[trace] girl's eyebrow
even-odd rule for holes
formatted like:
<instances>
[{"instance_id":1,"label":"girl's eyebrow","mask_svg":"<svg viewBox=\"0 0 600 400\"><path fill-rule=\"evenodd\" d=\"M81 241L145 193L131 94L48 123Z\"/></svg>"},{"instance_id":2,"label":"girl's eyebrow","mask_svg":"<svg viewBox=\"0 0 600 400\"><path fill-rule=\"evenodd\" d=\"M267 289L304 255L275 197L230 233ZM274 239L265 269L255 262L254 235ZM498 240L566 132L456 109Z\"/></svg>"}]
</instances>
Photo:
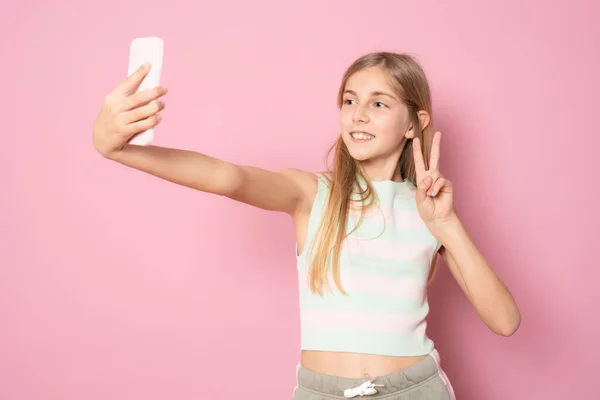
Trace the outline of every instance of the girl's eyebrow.
<instances>
[{"instance_id":1,"label":"girl's eyebrow","mask_svg":"<svg viewBox=\"0 0 600 400\"><path fill-rule=\"evenodd\" d=\"M398 99L394 96L388 93L380 91L374 91L370 93L372 97L381 96L385 96L390 98L394 100L396 100ZM355 92L351 90L345 90L344 93L345 94L347 93L352 95L357 96L356 92Z\"/></svg>"}]
</instances>

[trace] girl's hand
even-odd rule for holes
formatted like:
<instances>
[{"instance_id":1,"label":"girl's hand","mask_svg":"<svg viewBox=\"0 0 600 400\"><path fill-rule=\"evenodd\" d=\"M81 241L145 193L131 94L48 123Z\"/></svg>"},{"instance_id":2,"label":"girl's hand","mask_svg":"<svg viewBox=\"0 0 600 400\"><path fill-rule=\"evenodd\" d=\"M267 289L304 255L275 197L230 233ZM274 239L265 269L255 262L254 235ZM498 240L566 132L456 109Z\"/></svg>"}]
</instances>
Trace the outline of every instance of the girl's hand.
<instances>
[{"instance_id":1,"label":"girl's hand","mask_svg":"<svg viewBox=\"0 0 600 400\"><path fill-rule=\"evenodd\" d=\"M146 63L120 83L106 98L101 110L94 123L92 140L95 147L100 154L108 158L115 153L121 150L126 143L135 135L155 126L160 122L160 117L157 113L164 108L164 101L153 101L166 94L166 89L160 86L135 93L137 89L150 70L150 66Z\"/></svg>"},{"instance_id":2,"label":"girl's hand","mask_svg":"<svg viewBox=\"0 0 600 400\"><path fill-rule=\"evenodd\" d=\"M424 222L431 228L449 221L454 216L453 197L453 190L452 183L447 179L443 177L438 168L439 164L441 132L436 132L433 139L429 164L429 169L425 169L425 165L422 153L420 141L417 137L413 139L413 153L416 171L417 189L416 200L419 213Z\"/></svg>"}]
</instances>

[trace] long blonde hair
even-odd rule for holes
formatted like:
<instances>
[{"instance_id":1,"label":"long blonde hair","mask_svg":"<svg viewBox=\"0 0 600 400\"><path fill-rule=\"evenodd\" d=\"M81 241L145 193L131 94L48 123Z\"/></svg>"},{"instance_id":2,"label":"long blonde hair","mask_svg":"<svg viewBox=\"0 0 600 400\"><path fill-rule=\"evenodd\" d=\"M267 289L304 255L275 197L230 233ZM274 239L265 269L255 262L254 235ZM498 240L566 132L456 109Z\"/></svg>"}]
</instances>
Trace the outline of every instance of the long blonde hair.
<instances>
[{"instance_id":1,"label":"long blonde hair","mask_svg":"<svg viewBox=\"0 0 600 400\"><path fill-rule=\"evenodd\" d=\"M344 240L351 232L346 233L351 196L356 193L366 209L377 201L372 185L363 171L359 162L352 157L340 136L329 150L328 156L334 151L333 165L329 169L329 197L323 217L313 243L311 252L314 256L309 266L309 285L312 292L316 292L322 296L325 288L330 289L328 275L328 266L331 265L335 283L340 292L346 294L341 284L339 274L339 257ZM411 124L414 128L415 137L419 137L427 169L431 146L432 125L432 105L430 89L425 73L417 61L409 54L385 52L368 53L354 61L344 73L338 94L338 107L341 108L344 90L348 79L355 73L364 69L374 67L383 67L387 72L399 98L406 104ZM397 165L401 176L416 185L416 176L413 156L412 141L407 139ZM430 122L423 130L417 113L423 110L430 114ZM358 186L359 178L366 182L366 187Z\"/></svg>"}]
</instances>

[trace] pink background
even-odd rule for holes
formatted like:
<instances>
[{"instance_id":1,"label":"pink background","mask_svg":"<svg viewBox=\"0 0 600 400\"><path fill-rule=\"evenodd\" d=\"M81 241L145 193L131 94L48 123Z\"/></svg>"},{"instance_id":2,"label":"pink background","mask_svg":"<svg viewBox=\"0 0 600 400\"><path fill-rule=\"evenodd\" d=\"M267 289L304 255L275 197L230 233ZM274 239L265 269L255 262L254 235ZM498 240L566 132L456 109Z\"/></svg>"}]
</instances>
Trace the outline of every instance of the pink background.
<instances>
[{"instance_id":1,"label":"pink background","mask_svg":"<svg viewBox=\"0 0 600 400\"><path fill-rule=\"evenodd\" d=\"M5 400L54 399L290 399L298 355L299 333L293 228L288 218L180 187L102 159L91 145L91 127L105 94L126 75L129 41L137 36L160 35L166 42L163 82L170 90L155 144L191 149L233 161L274 169L288 167L321 170L326 149L335 136L338 123L335 96L343 70L361 53L382 49L414 53L423 63L431 79L439 125L443 132L443 172L455 181L457 205L475 240L516 296L524 316L520 331L512 338L497 337L484 326L444 268L432 287L430 334L435 339L459 399L538 399L589 398L597 392L599 322L596 253L598 242L598 103L600 59L597 3L591 1L501 1L408 2L392 1L260 2L126 1L6 2L0 27L2 142L0 149L0 398Z\"/></svg>"}]
</instances>

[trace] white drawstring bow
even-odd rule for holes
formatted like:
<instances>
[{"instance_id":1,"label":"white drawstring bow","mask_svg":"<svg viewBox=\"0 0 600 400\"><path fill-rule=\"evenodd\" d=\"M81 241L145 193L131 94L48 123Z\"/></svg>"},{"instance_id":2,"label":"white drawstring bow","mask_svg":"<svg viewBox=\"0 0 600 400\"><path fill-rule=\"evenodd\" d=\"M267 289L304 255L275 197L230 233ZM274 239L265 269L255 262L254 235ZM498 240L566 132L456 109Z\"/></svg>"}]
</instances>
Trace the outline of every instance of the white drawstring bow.
<instances>
[{"instance_id":1,"label":"white drawstring bow","mask_svg":"<svg viewBox=\"0 0 600 400\"><path fill-rule=\"evenodd\" d=\"M344 390L344 396L348 398L352 398L358 396L367 396L372 395L377 393L376 387L382 387L385 385L377 385L372 383L371 380L367 380L367 381L356 387Z\"/></svg>"}]
</instances>

